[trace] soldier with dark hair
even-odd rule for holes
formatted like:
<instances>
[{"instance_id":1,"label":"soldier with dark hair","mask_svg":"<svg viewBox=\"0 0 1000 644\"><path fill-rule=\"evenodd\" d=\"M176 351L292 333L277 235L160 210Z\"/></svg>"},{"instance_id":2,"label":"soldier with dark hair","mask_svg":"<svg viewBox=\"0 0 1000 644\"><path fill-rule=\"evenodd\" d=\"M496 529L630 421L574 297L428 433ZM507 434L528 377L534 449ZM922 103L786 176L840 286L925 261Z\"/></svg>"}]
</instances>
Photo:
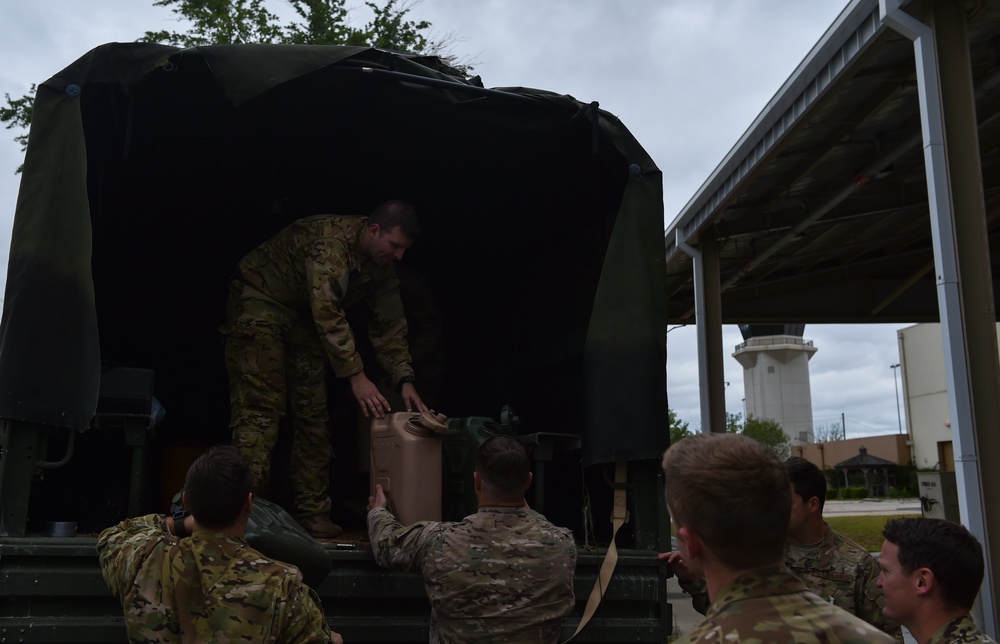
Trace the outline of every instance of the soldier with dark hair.
<instances>
[{"instance_id":1,"label":"soldier with dark hair","mask_svg":"<svg viewBox=\"0 0 1000 644\"><path fill-rule=\"evenodd\" d=\"M123 603L128 640L158 642L222 641L343 642L338 634L329 631L317 595L302 580L302 575L296 567L269 559L249 546L243 538L253 502L250 470L234 447L216 447L199 457L188 470L182 501L190 514L181 520L155 514L129 519L100 533L97 546L102 573L113 594Z\"/></svg>"},{"instance_id":2,"label":"soldier with dark hair","mask_svg":"<svg viewBox=\"0 0 1000 644\"><path fill-rule=\"evenodd\" d=\"M375 352L392 385L399 390L407 410L428 411L414 386L414 374L406 340L407 328L393 262L398 261L420 234L414 208L401 201L388 201L377 208L368 218L321 215L298 220L244 257L231 284L227 307L225 355L229 375L233 442L252 469L254 492L264 495L269 484L271 457L277 442L281 420L289 410L293 429L291 465L294 500L292 514L313 537L332 538L343 532L329 517L332 504L329 494L331 452L324 367L328 361L337 377L347 379L363 414L381 418L391 407L367 374L344 311L357 303L369 308L368 334Z\"/></svg>"},{"instance_id":3,"label":"soldier with dark hair","mask_svg":"<svg viewBox=\"0 0 1000 644\"><path fill-rule=\"evenodd\" d=\"M382 486L376 486L376 496L369 498L369 532L375 561L381 566L422 573L432 609L430 642L558 642L562 619L574 608L573 577L577 550L571 531L555 526L527 506L524 495L531 482L530 457L524 445L511 436L495 435L483 442L479 449L473 478L480 511L456 523L427 521L404 527L388 510Z\"/></svg>"},{"instance_id":4,"label":"soldier with dark hair","mask_svg":"<svg viewBox=\"0 0 1000 644\"><path fill-rule=\"evenodd\" d=\"M788 539L785 549L785 563L791 571L801 578L813 592L902 641L902 634L898 624L887 619L881 611L885 601L882 591L876 586L879 573L878 563L865 548L832 529L823 517L827 485L826 478L816 465L802 457L791 457L784 462L793 488L791 517L789 522Z\"/></svg>"},{"instance_id":5,"label":"soldier with dark hair","mask_svg":"<svg viewBox=\"0 0 1000 644\"><path fill-rule=\"evenodd\" d=\"M970 613L981 586L985 570L982 548L978 540L962 525L940 519L926 518L899 518L888 521L883 531L884 540L879 557L881 572L877 585L885 592L885 615L903 624L918 642L934 644L952 644L994 641L977 629Z\"/></svg>"}]
</instances>

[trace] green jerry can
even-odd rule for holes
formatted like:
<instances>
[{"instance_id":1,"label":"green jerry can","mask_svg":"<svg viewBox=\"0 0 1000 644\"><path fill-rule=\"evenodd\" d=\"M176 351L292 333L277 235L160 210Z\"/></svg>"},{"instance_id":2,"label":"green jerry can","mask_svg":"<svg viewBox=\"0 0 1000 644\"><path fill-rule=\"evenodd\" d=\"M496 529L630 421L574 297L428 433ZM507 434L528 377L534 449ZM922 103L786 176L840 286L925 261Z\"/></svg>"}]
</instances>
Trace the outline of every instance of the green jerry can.
<instances>
[{"instance_id":1,"label":"green jerry can","mask_svg":"<svg viewBox=\"0 0 1000 644\"><path fill-rule=\"evenodd\" d=\"M476 455L479 445L492 435L501 434L516 436L520 420L513 412L510 407L505 405L502 409L499 422L490 417L476 416L448 419L446 431L443 436L442 454L443 476L443 519L447 521L460 521L478 510L478 502L475 492L473 480Z\"/></svg>"}]
</instances>

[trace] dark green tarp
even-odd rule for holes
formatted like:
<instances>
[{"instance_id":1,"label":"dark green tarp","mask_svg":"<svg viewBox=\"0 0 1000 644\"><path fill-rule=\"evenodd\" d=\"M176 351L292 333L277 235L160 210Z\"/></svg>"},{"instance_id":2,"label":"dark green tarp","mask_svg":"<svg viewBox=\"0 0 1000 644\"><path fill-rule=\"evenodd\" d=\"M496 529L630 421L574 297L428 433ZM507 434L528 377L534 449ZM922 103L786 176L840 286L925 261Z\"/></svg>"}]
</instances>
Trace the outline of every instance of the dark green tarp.
<instances>
[{"instance_id":1,"label":"dark green tarp","mask_svg":"<svg viewBox=\"0 0 1000 644\"><path fill-rule=\"evenodd\" d=\"M228 277L242 255L296 218L318 213L365 214L384 199L398 197L412 202L421 216L424 235L403 262L423 274L443 315L447 360L437 406L450 416L494 414L509 403L523 419L522 432L581 433L586 464L659 456L666 446L665 313L661 174L641 146L614 116L567 96L524 88L486 89L455 74L437 60L362 48L248 45L187 49L134 43L99 46L39 87L15 219L0 339L0 417L77 429L87 427L97 407L102 362L155 370L155 394L167 410L168 431L179 438L227 440L228 399L219 332Z\"/></svg>"}]
</instances>

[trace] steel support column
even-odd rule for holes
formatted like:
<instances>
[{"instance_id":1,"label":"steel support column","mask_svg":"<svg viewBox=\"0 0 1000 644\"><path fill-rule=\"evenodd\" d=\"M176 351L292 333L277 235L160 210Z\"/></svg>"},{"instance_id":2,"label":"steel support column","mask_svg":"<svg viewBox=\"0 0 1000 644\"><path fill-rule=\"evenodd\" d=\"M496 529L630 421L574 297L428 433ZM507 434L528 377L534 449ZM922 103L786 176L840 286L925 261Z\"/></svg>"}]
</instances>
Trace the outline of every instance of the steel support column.
<instances>
[{"instance_id":1,"label":"steel support column","mask_svg":"<svg viewBox=\"0 0 1000 644\"><path fill-rule=\"evenodd\" d=\"M708 379L708 418L702 417L702 431L726 432L724 369L722 341L721 285L719 261L720 253L720 241L712 234L702 235L701 242L704 282L704 315L705 323L702 328L705 335L705 347Z\"/></svg>"},{"instance_id":2,"label":"steel support column","mask_svg":"<svg viewBox=\"0 0 1000 644\"><path fill-rule=\"evenodd\" d=\"M696 250L681 238L679 229L676 234L676 247L692 258L693 271L699 383L699 396L701 419L701 431L725 432L725 396L721 322L721 292L719 262L719 240L702 239L702 251Z\"/></svg>"},{"instance_id":3,"label":"steel support column","mask_svg":"<svg viewBox=\"0 0 1000 644\"><path fill-rule=\"evenodd\" d=\"M969 172L970 141L974 150L975 180L980 178L973 92L963 17L952 14L946 3L931 2L928 16L939 21L940 34L899 8L899 0L879 0L883 22L913 41L916 67L935 268L954 449L961 521L988 548L988 544L977 450L974 395L990 385L995 398L996 379L974 389L970 357L970 342L980 340L980 323L967 317L980 318L989 307L992 359L996 361L996 333L988 281L982 286L983 275L973 275L973 271L984 270L990 275L988 257L985 253L985 220L982 208L982 187L970 186L959 174ZM976 621L985 632L996 636L996 609L991 566L987 570L976 611ZM955 78L948 78L948 91L942 91L941 70L946 65ZM948 112L949 143L946 147L945 108ZM966 118L970 120L973 134L963 134ZM980 259L965 258L966 252L984 255ZM987 353L987 346L976 346L976 353ZM954 3L956 11L964 11L964 3ZM964 266L960 268L957 252L961 251ZM955 215L957 208L973 210ZM969 204L979 199L978 207ZM964 70L954 72L964 64Z\"/></svg>"},{"instance_id":4,"label":"steel support column","mask_svg":"<svg viewBox=\"0 0 1000 644\"><path fill-rule=\"evenodd\" d=\"M959 495L970 497L960 504L960 511L979 511L983 513L984 534L978 535L986 551L987 571L982 595L983 629L993 636L997 636L998 595L991 591L1000 577L1000 562L988 555L1000 552L996 527L1000 525L1000 505L982 503L989 490L1000 491L1000 470L981 467L980 462L1000 457L1000 385L1000 368L985 205L971 57L969 51L965 3L937 1L931 4L930 19L936 42L947 160L959 275L959 286L973 422L973 426L953 440ZM964 493L968 486L979 486L976 495ZM979 508L962 508L976 502Z\"/></svg>"}]
</instances>

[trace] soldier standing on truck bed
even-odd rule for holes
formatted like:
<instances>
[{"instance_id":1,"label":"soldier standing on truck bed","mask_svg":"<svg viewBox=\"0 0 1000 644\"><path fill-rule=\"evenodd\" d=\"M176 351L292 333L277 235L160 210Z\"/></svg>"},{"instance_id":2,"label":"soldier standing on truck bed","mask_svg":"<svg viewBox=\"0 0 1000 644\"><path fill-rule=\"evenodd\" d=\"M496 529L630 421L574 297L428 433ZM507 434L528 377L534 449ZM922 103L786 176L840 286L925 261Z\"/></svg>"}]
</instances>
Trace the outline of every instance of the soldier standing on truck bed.
<instances>
[{"instance_id":1,"label":"soldier standing on truck bed","mask_svg":"<svg viewBox=\"0 0 1000 644\"><path fill-rule=\"evenodd\" d=\"M191 514L168 516L154 514L127 520L100 533L97 546L103 576L115 596L122 602L129 642L210 642L221 641L342 643L342 639L327 626L318 598L304 582L297 567L269 559L248 545L243 536L252 509L251 477L248 466L232 446L217 446L198 458L187 471L182 502Z\"/></svg>"},{"instance_id":2,"label":"soldier standing on truck bed","mask_svg":"<svg viewBox=\"0 0 1000 644\"><path fill-rule=\"evenodd\" d=\"M420 234L417 219L412 206L396 200L381 204L368 218L322 215L300 219L242 258L228 296L225 353L229 377L233 442L252 469L254 492L263 493L269 482L271 457L278 438L280 420L290 408L293 431L291 465L294 500L293 516L316 538L336 538L343 530L330 519L329 487L331 452L325 384L325 363L328 359L337 377L346 378L363 413L380 419L391 407L367 375L344 311L354 304L365 304L371 312L367 331L379 361L409 410L428 411L414 387L414 374L406 340L407 327L393 263L399 260Z\"/></svg>"}]
</instances>

